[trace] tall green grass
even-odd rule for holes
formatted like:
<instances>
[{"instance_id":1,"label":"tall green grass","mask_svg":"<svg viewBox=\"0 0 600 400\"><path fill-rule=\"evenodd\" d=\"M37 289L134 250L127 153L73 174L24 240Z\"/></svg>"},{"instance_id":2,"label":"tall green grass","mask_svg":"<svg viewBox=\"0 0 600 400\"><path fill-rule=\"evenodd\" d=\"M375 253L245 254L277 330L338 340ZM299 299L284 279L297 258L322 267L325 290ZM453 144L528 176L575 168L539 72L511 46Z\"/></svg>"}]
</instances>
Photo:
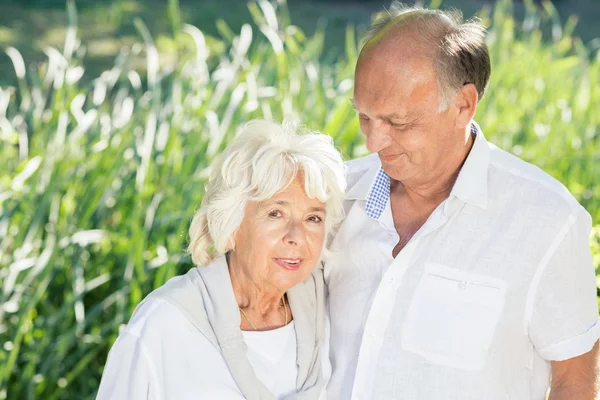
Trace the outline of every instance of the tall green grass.
<instances>
[{"instance_id":1,"label":"tall green grass","mask_svg":"<svg viewBox=\"0 0 600 400\"><path fill-rule=\"evenodd\" d=\"M216 20L221 38L207 38L197 28L185 24L175 0L171 0L169 10L173 27L173 50L168 57L157 50L150 31L141 20L136 22L142 45L123 50L111 69L83 83L85 47L77 39L77 18L73 1L68 2L69 29L63 49L47 49L48 62L43 67L28 67L16 48L6 49L15 67L17 86L0 88L0 347L0 398L21 399L93 398L108 350L137 303L152 289L192 266L184 251L188 222L200 202L207 171L215 154L219 153L243 122L258 117L277 119L292 118L332 135L347 158L366 154L351 103L352 75L358 49L355 29L347 27L345 58L325 64L324 29L308 36L292 23L284 5L261 1L248 4L254 20L234 33L223 20ZM513 19L510 1L500 1L492 14L482 12L483 19L491 24L490 45L494 68L489 91L476 116L490 140L545 169L566 184L599 223L600 219L600 186L595 182L600 174L600 115L600 58L572 35L573 22L561 25L548 3L543 11L528 3L529 12L524 22ZM600 227L592 240L596 265L600 265ZM143 72L132 67L141 56L147 61ZM553 29L551 38L541 34L545 26Z\"/></svg>"}]
</instances>

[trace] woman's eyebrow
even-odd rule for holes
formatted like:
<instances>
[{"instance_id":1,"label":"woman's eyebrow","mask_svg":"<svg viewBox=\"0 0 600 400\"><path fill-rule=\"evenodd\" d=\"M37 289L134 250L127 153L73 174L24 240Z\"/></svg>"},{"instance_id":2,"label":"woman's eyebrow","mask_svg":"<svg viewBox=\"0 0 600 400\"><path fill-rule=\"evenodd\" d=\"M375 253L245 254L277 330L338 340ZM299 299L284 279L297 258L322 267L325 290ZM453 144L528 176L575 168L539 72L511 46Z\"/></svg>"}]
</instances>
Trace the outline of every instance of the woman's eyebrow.
<instances>
[{"instance_id":1,"label":"woman's eyebrow","mask_svg":"<svg viewBox=\"0 0 600 400\"><path fill-rule=\"evenodd\" d=\"M267 200L263 202L263 207L269 207L275 205L281 206L285 206L289 205L289 202L284 200L275 200L277 201L271 200Z\"/></svg>"}]
</instances>

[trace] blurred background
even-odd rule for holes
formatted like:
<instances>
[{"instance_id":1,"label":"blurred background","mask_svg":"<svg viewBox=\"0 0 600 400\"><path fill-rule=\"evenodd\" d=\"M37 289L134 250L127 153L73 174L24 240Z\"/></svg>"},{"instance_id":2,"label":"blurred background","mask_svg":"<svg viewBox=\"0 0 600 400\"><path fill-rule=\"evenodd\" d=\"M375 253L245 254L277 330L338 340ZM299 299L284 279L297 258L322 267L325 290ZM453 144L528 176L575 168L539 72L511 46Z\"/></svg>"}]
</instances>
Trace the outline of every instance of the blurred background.
<instances>
[{"instance_id":1,"label":"blurred background","mask_svg":"<svg viewBox=\"0 0 600 400\"><path fill-rule=\"evenodd\" d=\"M140 40L133 21L135 17L141 18L149 27L160 49L168 50L168 39L172 32L167 0L77 0L79 27L78 37L86 44L86 74L92 76L111 66L115 57L123 46L131 46ZM66 29L65 0L0 0L0 45L17 47L29 62L44 60L43 49L48 46L59 47L63 45ZM375 0L292 0L287 3L294 24L311 36L322 24L326 24L325 47L328 53L339 55L344 50L344 34L348 23L360 29L367 27L373 14L390 5L391 1ZM252 21L246 1L234 0L178 0L183 21L199 28L206 35L218 37L219 33L215 21L220 18L227 22L233 31L237 33L243 24ZM554 0L553 6L564 24L571 15L578 21L573 33L588 42L600 36L600 0ZM468 17L493 8L495 0L445 0L440 4L446 8L458 8ZM514 7L515 17L523 18L526 7L522 0L515 0ZM4 56L0 61L1 70L10 69L9 61ZM1 74L0 82L6 81L10 74ZM532 0L535 4L543 6L541 0ZM414 4L415 0L407 0L405 4ZM422 1L429 6L429 0Z\"/></svg>"},{"instance_id":2,"label":"blurred background","mask_svg":"<svg viewBox=\"0 0 600 400\"><path fill-rule=\"evenodd\" d=\"M4 0L0 2L0 112L0 399L93 399L108 351L137 303L154 288L193 266L185 252L189 220L199 205L210 163L243 123L253 118L298 119L309 127L332 135L346 159L364 155L366 150L351 103L352 76L362 34L375 13L390 3L381 1L305 0L266 0L245 2L237 0L118 0L112 1ZM565 184L591 214L595 225L590 239L597 271L600 264L600 4L599 0L461 0L433 1L425 6L461 9L466 17L479 16L488 28L493 71L489 90L475 115L489 141L539 166Z\"/></svg>"}]
</instances>

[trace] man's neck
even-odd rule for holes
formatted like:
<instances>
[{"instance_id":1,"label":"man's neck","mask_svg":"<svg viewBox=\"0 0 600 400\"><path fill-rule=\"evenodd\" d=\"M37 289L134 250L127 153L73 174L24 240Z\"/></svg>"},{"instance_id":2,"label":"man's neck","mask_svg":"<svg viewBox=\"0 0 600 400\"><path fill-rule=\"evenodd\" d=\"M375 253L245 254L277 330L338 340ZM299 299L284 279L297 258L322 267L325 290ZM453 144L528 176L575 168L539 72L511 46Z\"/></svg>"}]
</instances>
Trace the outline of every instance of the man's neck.
<instances>
[{"instance_id":1,"label":"man's neck","mask_svg":"<svg viewBox=\"0 0 600 400\"><path fill-rule=\"evenodd\" d=\"M448 162L437 168L436 173L430 174L429 179L420 182L412 181L397 181L392 179L390 196L392 213L395 227L400 239L392 251L392 256L395 257L404 247L427 220L431 214L442 202L448 198L460 171L474 143L474 138L469 136L462 151L457 151L455 157L450 158Z\"/></svg>"},{"instance_id":2,"label":"man's neck","mask_svg":"<svg viewBox=\"0 0 600 400\"><path fill-rule=\"evenodd\" d=\"M397 181L392 179L391 188L391 195L396 198L400 197L420 208L435 208L443 201L448 198L457 179L461 169L473 146L475 138L469 134L464 145L457 149L447 162L440 165L424 179L420 177L411 180L403 181Z\"/></svg>"}]
</instances>

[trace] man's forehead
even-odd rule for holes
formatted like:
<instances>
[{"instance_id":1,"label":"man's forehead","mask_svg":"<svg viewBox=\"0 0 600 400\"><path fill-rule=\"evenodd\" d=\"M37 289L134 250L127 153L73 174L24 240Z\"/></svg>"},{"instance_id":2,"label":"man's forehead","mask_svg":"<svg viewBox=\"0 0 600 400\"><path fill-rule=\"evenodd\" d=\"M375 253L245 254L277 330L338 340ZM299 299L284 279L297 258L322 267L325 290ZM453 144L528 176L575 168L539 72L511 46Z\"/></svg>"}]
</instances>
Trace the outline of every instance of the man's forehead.
<instances>
[{"instance_id":1,"label":"man's forehead","mask_svg":"<svg viewBox=\"0 0 600 400\"><path fill-rule=\"evenodd\" d=\"M437 82L435 78L432 74L427 74L418 69L407 69L402 71L398 71L394 74L379 74L375 71L367 75L370 75L363 80L358 73L355 85L353 105L359 111L366 107L375 107L383 111L383 114L396 114L396 117L401 118L411 115L415 104L426 101L432 97L437 97Z\"/></svg>"},{"instance_id":2,"label":"man's forehead","mask_svg":"<svg viewBox=\"0 0 600 400\"><path fill-rule=\"evenodd\" d=\"M376 73L380 74L396 76L403 76L409 79L416 80L431 76L434 71L434 66L431 57L424 53L420 53L408 50L398 49L389 49L376 48L364 51L360 54L355 71L356 75Z\"/></svg>"},{"instance_id":3,"label":"man's forehead","mask_svg":"<svg viewBox=\"0 0 600 400\"><path fill-rule=\"evenodd\" d=\"M400 54L395 55L377 51L373 52L369 51L360 55L355 74L355 88L365 91L374 91L378 92L391 91L401 92L407 95L421 86L435 85L437 81L437 76L432 61L423 55L411 54L406 55Z\"/></svg>"}]
</instances>

